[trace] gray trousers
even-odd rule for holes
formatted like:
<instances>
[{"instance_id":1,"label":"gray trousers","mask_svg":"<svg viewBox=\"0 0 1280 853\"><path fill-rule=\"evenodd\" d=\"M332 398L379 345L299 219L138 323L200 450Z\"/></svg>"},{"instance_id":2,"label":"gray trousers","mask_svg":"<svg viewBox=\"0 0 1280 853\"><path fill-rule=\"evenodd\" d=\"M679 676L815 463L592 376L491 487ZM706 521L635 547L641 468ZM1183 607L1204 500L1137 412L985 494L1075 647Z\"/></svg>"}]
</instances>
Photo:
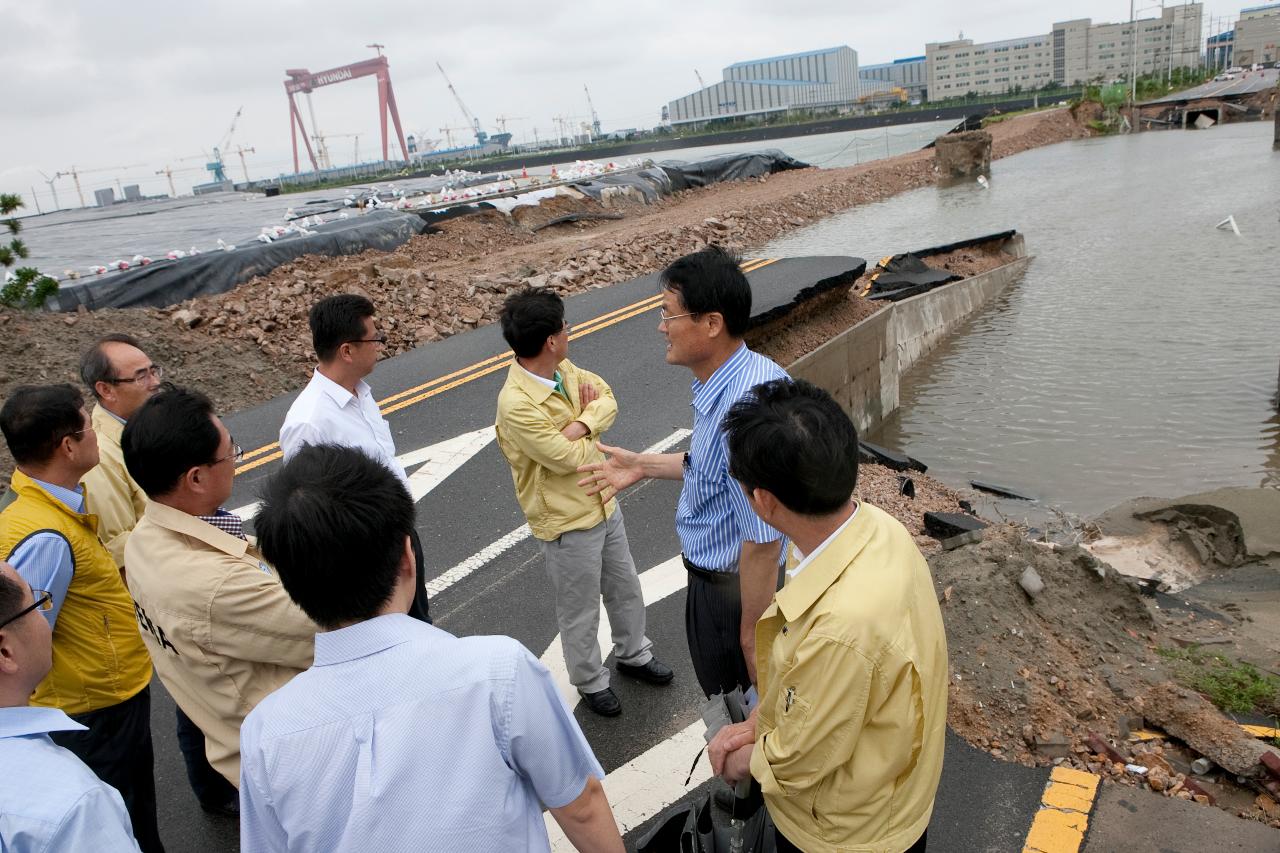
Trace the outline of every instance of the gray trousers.
<instances>
[{"instance_id":1,"label":"gray trousers","mask_svg":"<svg viewBox=\"0 0 1280 853\"><path fill-rule=\"evenodd\" d=\"M565 661L570 680L580 693L594 693L609 687L609 672L603 665L598 637L601 598L609 618L615 660L630 665L644 665L652 658L651 641L645 636L646 614L641 587L630 551L620 507L609 519L587 530L567 532L555 540L541 542L547 571L556 595L557 618Z\"/></svg>"}]
</instances>

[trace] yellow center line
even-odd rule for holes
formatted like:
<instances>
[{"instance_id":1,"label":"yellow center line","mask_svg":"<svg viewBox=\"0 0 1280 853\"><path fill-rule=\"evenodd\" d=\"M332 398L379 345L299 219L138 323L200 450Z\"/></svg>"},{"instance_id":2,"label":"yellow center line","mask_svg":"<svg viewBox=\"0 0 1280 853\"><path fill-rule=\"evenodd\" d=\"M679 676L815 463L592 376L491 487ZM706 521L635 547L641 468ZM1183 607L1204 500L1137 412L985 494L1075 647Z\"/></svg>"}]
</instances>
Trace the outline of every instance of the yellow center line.
<instances>
[{"instance_id":1,"label":"yellow center line","mask_svg":"<svg viewBox=\"0 0 1280 853\"><path fill-rule=\"evenodd\" d=\"M378 402L381 413L385 416L444 392L481 378L509 366L512 362L511 353L503 353L485 359L468 366L391 395ZM661 304L661 293L649 297L590 319L574 326L569 340L575 340L652 310ZM283 454L276 441L245 453L244 463L234 472L239 475L281 458ZM745 274L777 262L776 258L748 260L741 265Z\"/></svg>"},{"instance_id":2,"label":"yellow center line","mask_svg":"<svg viewBox=\"0 0 1280 853\"><path fill-rule=\"evenodd\" d=\"M1078 853L1083 841L1101 778L1094 774L1065 767L1057 767L1051 772L1050 780L1043 793L1040 807L1036 814L1024 844L1023 853Z\"/></svg>"}]
</instances>

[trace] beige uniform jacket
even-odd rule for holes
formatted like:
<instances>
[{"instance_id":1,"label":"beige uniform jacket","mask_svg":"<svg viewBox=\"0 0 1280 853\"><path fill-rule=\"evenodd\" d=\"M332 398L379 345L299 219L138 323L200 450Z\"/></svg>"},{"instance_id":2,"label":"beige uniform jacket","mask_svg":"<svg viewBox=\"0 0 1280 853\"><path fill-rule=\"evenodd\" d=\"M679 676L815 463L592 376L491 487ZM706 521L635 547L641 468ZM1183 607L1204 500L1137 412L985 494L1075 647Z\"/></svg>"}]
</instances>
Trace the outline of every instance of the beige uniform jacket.
<instances>
[{"instance_id":1,"label":"beige uniform jacket","mask_svg":"<svg viewBox=\"0 0 1280 853\"><path fill-rule=\"evenodd\" d=\"M928 565L903 525L883 511L862 501L855 518L795 577L789 578L756 625L756 654L760 699L751 773L760 783L766 806L781 832L802 850L895 853L909 848L927 828L942 768L949 675L945 631Z\"/></svg>"},{"instance_id":2,"label":"beige uniform jacket","mask_svg":"<svg viewBox=\"0 0 1280 853\"><path fill-rule=\"evenodd\" d=\"M206 735L206 753L211 765L234 785L239 785L239 729L245 717L262 699L312 664L315 634L320 630L290 599L275 574L252 545L197 518L163 504L151 502L126 545L127 583L135 604L142 634L160 679L182 709Z\"/></svg>"},{"instance_id":3,"label":"beige uniform jacket","mask_svg":"<svg viewBox=\"0 0 1280 853\"><path fill-rule=\"evenodd\" d=\"M610 517L617 507L614 499L602 503L599 496L589 496L577 483L582 477L576 470L581 465L603 461L604 455L595 447L598 439L614 422L619 411L612 390L603 379L563 359L558 366L567 397L538 381L517 363L512 363L497 402L496 439L511 468L517 498L535 538L551 542L566 532L589 529ZM559 431L575 420L588 427L589 435L571 442ZM591 383L600 396L584 408L580 404L580 384Z\"/></svg>"},{"instance_id":4,"label":"beige uniform jacket","mask_svg":"<svg viewBox=\"0 0 1280 853\"><path fill-rule=\"evenodd\" d=\"M90 422L97 434L101 461L83 477L87 490L87 512L97 515L99 520L98 534L118 567L124 567L124 549L129 535L142 515L147 501L146 495L129 474L123 459L121 441L124 424L98 404L93 411Z\"/></svg>"}]
</instances>

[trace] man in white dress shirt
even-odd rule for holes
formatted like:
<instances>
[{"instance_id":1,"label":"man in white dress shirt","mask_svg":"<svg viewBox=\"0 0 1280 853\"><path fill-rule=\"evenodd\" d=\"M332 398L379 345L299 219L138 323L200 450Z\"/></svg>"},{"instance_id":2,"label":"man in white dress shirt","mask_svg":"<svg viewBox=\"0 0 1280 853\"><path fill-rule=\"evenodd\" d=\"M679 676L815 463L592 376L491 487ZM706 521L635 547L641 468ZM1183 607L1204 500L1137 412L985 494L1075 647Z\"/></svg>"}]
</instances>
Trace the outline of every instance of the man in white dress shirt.
<instances>
[{"instance_id":1,"label":"man in white dress shirt","mask_svg":"<svg viewBox=\"0 0 1280 853\"><path fill-rule=\"evenodd\" d=\"M374 306L368 298L354 294L340 294L320 300L310 309L309 320L314 350L319 362L309 383L290 407L280 431L279 441L286 463L305 445L331 444L356 448L383 464L408 488L408 480L403 466L399 463L390 430L364 378L372 372L387 339L377 331ZM418 591L409 614L430 623L424 573L424 559L418 534L414 529L411 537L417 568Z\"/></svg>"},{"instance_id":2,"label":"man in white dress shirt","mask_svg":"<svg viewBox=\"0 0 1280 853\"><path fill-rule=\"evenodd\" d=\"M601 782L604 774L546 668L524 646L507 636L459 637L405 616L417 585L409 537L414 509L408 493L384 467L348 447L318 446L301 449L268 484L255 523L262 552L275 566L287 593L323 630L315 636L315 664L265 699L248 715L241 730L241 851L549 851L549 841L541 808L546 807L578 850L619 853L625 849Z\"/></svg>"}]
</instances>

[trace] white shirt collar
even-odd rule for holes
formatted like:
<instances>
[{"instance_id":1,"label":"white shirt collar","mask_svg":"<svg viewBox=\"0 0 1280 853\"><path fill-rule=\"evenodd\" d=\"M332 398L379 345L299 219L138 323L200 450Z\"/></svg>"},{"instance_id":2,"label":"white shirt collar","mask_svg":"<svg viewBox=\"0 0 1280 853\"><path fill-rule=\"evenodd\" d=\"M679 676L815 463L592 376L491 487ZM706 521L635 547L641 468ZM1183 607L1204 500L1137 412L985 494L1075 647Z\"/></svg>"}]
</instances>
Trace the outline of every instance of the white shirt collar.
<instances>
[{"instance_id":1,"label":"white shirt collar","mask_svg":"<svg viewBox=\"0 0 1280 853\"><path fill-rule=\"evenodd\" d=\"M553 390L556 388L556 383L554 379L548 379L533 373L525 368L517 361L516 364L530 377L549 388Z\"/></svg>"},{"instance_id":2,"label":"white shirt collar","mask_svg":"<svg viewBox=\"0 0 1280 853\"><path fill-rule=\"evenodd\" d=\"M855 518L860 508L860 502L854 504L854 511L847 520L828 537L809 555L803 555L793 541L792 546L794 553L802 558L796 567L787 571L788 579L793 579L825 550L827 546L843 532Z\"/></svg>"},{"instance_id":3,"label":"white shirt collar","mask_svg":"<svg viewBox=\"0 0 1280 853\"><path fill-rule=\"evenodd\" d=\"M357 394L353 395L350 391L323 374L317 368L313 374L313 380L321 391L331 398L340 408L369 392L369 386L363 380L359 380L356 386Z\"/></svg>"}]
</instances>

